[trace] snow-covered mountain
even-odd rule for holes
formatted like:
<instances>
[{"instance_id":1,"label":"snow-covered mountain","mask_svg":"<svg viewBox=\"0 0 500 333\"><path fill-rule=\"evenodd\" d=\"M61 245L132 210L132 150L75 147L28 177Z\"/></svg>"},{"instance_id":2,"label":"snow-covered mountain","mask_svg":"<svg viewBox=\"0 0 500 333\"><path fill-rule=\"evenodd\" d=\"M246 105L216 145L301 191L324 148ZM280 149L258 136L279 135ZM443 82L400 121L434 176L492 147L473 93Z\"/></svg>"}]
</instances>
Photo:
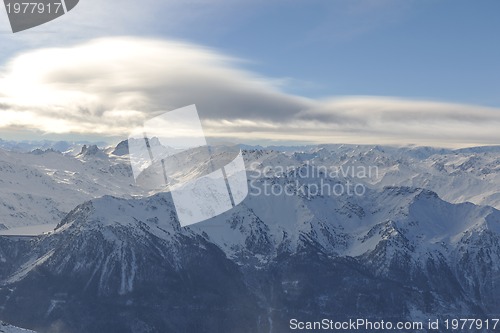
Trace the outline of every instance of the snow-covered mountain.
<instances>
[{"instance_id":1,"label":"snow-covered mountain","mask_svg":"<svg viewBox=\"0 0 500 333\"><path fill-rule=\"evenodd\" d=\"M285 151L252 149L244 151L246 163L249 170L269 173L271 169L298 168L306 166L328 167L336 170L335 179L354 179L356 183L362 183L371 188L380 189L386 186L405 186L426 188L436 192L442 198L452 203L469 202L500 208L500 159L500 147L483 147L460 150L447 150L422 147L402 148L371 146L330 145L318 147L302 147L300 151ZM125 140L117 146L106 149L84 145L78 154L64 154L52 149L23 153L0 150L0 228L14 228L32 225L55 224L74 207L84 201L104 195L123 197L150 195L155 192L141 190L134 181L128 157L128 147ZM202 161L198 162L193 154L184 156L187 163L198 167L186 171L183 181L196 177L205 172ZM361 170L367 174L358 177Z\"/></svg>"},{"instance_id":2,"label":"snow-covered mountain","mask_svg":"<svg viewBox=\"0 0 500 333\"><path fill-rule=\"evenodd\" d=\"M75 155L80 152L83 145L97 145L100 147L106 147L108 144L105 142L73 141L62 141L40 140L26 140L20 141L8 140L4 140L0 139L0 148L5 150L18 152L22 152L26 153L35 150L40 150L42 151L50 149L58 152L71 154Z\"/></svg>"},{"instance_id":3,"label":"snow-covered mountain","mask_svg":"<svg viewBox=\"0 0 500 333\"><path fill-rule=\"evenodd\" d=\"M288 313L303 313L309 318L327 314L341 318L358 315L382 316L419 320L440 314L479 315L497 313L499 308L500 212L492 207L447 203L428 190L398 187L373 192L361 200L334 200L323 197L251 197L235 210L191 227L180 228L168 193L141 199L121 199L108 196L82 204L65 217L53 234L29 241L30 252L13 251L4 254L4 286L0 292L5 297L1 315L13 323L48 329L57 322L74 331L141 332L190 331L190 327L205 326L208 332L222 331L257 332L284 332ZM2 240L2 248L11 249L27 241ZM29 295L38 295L35 305ZM358 300L353 304L352 293L356 293ZM207 320L208 313L218 321ZM164 316L173 308L175 314ZM380 298L386 303L380 308Z\"/></svg>"},{"instance_id":4,"label":"snow-covered mountain","mask_svg":"<svg viewBox=\"0 0 500 333\"><path fill-rule=\"evenodd\" d=\"M36 237L0 237L0 318L10 323L44 332L138 332L289 332L288 321L292 318L307 320L362 318L425 321L438 317L497 318L500 314L500 249L499 173L500 149L495 147L460 150L354 146L321 146L292 151L250 149L244 150L250 194L242 203L226 213L195 225L180 228L170 193L142 193L132 185L126 164L127 147L123 144L105 151L89 147L76 157L50 152L34 155L3 152L2 160L11 164L12 178L21 183L30 170L38 170L47 184L55 184L57 179L65 179L64 186L52 186L57 203L66 202L66 196L80 194L78 201L59 222L54 232ZM185 155L187 175L183 180L197 177L208 169L194 152ZM55 176L56 172L41 173L51 167L78 170L78 176ZM349 183L362 185L363 193L335 193L332 189L344 189ZM43 180L22 183L26 192L32 184L44 185ZM97 190L90 195L84 189L93 181ZM228 160L224 152L214 150L219 161ZM109 172L111 166L127 172ZM127 188L138 190L132 196ZM39 193L49 195L42 186Z\"/></svg>"},{"instance_id":5,"label":"snow-covered mountain","mask_svg":"<svg viewBox=\"0 0 500 333\"><path fill-rule=\"evenodd\" d=\"M81 153L76 156L65 154L52 150L35 150L30 153L23 153L0 150L0 228L15 228L33 225L56 224L72 209L77 205L87 200L109 194L129 197L134 194L136 190L134 186L131 169L127 159L109 155L95 146L83 146Z\"/></svg>"},{"instance_id":6,"label":"snow-covered mountain","mask_svg":"<svg viewBox=\"0 0 500 333\"><path fill-rule=\"evenodd\" d=\"M402 147L335 145L326 145L318 147L304 147L299 151L281 151L249 150L250 157L247 161L257 161L263 164L259 167L291 166L298 167L305 165L328 167L338 171L338 178L356 178L356 182L363 182L373 188L382 188L386 186L406 186L426 188L436 192L445 200L456 203L469 201L478 204L500 208L500 146L470 148L454 150L425 147ZM366 176L358 175L365 170Z\"/></svg>"}]
</instances>

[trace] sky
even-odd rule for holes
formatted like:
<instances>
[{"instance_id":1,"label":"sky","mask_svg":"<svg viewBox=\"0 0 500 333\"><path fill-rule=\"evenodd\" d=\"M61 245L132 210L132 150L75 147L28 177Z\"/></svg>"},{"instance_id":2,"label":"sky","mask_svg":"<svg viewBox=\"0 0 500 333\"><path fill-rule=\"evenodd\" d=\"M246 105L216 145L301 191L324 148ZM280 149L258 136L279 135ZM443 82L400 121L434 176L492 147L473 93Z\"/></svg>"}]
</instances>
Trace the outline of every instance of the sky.
<instances>
[{"instance_id":1,"label":"sky","mask_svg":"<svg viewBox=\"0 0 500 333\"><path fill-rule=\"evenodd\" d=\"M409 144L454 147L500 144L500 44L497 39L500 32L500 2L493 0L470 1L460 0L274 0L192 0L103 2L99 0L83 0L69 13L47 24L16 34L11 33L5 9L0 12L0 138L79 138L110 139L124 138L144 122L161 113L193 104L197 106L207 136L251 144L314 144L318 143Z\"/></svg>"}]
</instances>

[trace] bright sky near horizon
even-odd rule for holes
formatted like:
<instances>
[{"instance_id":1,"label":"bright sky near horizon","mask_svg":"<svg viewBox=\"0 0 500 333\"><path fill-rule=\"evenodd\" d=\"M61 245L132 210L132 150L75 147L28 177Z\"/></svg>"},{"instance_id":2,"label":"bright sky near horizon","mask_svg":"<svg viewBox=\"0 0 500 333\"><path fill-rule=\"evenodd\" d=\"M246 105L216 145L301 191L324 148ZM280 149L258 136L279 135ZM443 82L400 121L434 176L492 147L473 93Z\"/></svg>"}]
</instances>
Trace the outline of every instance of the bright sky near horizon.
<instances>
[{"instance_id":1,"label":"bright sky near horizon","mask_svg":"<svg viewBox=\"0 0 500 333\"><path fill-rule=\"evenodd\" d=\"M441 146L462 146L500 144L500 45L498 38L500 31L500 2L495 0L468 1L464 0L287 0L266 1L194 0L104 2L97 0L81 0L77 7L66 15L44 25L16 34L11 34L5 10L0 11L0 137L24 135L58 134L65 137L88 135L99 137L125 137L130 130L159 112L194 104L198 107L207 135L251 143L362 143L415 144Z\"/></svg>"}]
</instances>

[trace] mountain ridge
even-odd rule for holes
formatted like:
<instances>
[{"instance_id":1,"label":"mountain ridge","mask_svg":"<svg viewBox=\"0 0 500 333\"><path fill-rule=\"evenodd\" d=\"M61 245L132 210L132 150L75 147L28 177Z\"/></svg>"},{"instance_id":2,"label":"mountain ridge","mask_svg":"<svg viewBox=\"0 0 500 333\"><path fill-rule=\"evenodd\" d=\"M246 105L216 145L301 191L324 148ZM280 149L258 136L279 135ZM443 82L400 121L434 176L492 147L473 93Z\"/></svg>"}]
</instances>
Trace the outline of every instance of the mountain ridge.
<instances>
[{"instance_id":1,"label":"mountain ridge","mask_svg":"<svg viewBox=\"0 0 500 333\"><path fill-rule=\"evenodd\" d=\"M97 151L107 156L70 156L50 151L40 154L24 154L0 151L0 170L11 190L0 194L13 200L13 210L40 216L48 211L43 205L19 204L30 197L20 189L53 189L54 205L66 204L51 221L58 221L54 231L34 237L0 236L0 317L10 323L44 332L194 332L287 332L289 318L299 316L304 320L316 320L329 317L341 320L360 316L396 320L423 320L450 316L500 317L500 213L497 208L499 159L493 152L454 152L424 148L403 150L389 147L357 147L341 146L317 147L307 151L244 150L250 195L238 206L209 220L183 228L179 224L171 195L163 189L144 193L133 186L126 154L115 156L110 148ZM189 180L206 172L207 163L198 163L197 153L189 153L184 164L195 163L181 180ZM346 186L350 181L364 188L362 194L313 191L314 187L328 189L336 185ZM215 150L218 163L224 164L228 156ZM377 170L372 174L365 172L370 166ZM287 191L268 192L273 187Z\"/></svg>"}]
</instances>

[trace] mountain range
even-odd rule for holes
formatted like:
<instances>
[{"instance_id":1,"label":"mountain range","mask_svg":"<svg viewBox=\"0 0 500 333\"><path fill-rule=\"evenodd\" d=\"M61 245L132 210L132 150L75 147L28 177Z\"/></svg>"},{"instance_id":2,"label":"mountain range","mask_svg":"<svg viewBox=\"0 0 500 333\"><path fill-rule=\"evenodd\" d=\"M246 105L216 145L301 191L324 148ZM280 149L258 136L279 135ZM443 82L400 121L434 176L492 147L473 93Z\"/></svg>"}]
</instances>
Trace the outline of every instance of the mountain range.
<instances>
[{"instance_id":1,"label":"mountain range","mask_svg":"<svg viewBox=\"0 0 500 333\"><path fill-rule=\"evenodd\" d=\"M77 154L59 152L53 149L27 152L0 151L0 214L5 236L0 236L0 318L8 323L42 332L290 332L289 320L316 321L326 318L338 320L361 318L424 322L436 318L499 318L500 311L500 147L480 147L455 150L418 147L332 145L286 148L243 147L250 194L241 204L221 215L189 227L180 227L171 194L163 187L146 191L134 182L125 141L114 147L86 146ZM193 153L182 156L191 167L186 177L195 178L206 172L206 164ZM19 227L35 230L41 225L48 226L48 232L22 234ZM215 149L214 159L225 160L224 151Z\"/></svg>"}]
</instances>

